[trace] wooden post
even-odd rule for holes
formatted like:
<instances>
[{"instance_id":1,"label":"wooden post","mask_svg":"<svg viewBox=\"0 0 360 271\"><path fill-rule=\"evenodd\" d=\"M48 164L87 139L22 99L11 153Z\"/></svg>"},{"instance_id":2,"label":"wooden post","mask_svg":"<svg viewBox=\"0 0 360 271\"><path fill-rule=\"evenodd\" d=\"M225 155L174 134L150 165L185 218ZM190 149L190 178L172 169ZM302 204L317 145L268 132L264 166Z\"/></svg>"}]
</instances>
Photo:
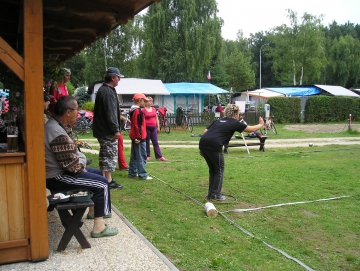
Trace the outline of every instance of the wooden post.
<instances>
[{"instance_id":1,"label":"wooden post","mask_svg":"<svg viewBox=\"0 0 360 271\"><path fill-rule=\"evenodd\" d=\"M30 249L31 259L35 261L46 259L49 255L48 230L45 173L45 158L44 135L43 100L43 5L42 0L27 0L22 2L24 3L24 60L25 78L24 82L25 90L25 123L26 167L25 167L28 198L29 218Z\"/></svg>"}]
</instances>

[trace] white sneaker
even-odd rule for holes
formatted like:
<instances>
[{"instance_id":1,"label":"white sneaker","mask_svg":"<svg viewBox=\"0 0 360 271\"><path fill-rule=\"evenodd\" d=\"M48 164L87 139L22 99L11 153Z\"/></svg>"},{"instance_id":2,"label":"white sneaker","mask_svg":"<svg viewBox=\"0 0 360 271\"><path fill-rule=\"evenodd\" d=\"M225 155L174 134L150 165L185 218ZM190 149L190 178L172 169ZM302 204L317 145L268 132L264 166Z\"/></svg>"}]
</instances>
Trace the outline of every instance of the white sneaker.
<instances>
[{"instance_id":1,"label":"white sneaker","mask_svg":"<svg viewBox=\"0 0 360 271\"><path fill-rule=\"evenodd\" d=\"M153 178L149 176L145 177L147 178L141 178L139 179L146 180L152 180Z\"/></svg>"}]
</instances>

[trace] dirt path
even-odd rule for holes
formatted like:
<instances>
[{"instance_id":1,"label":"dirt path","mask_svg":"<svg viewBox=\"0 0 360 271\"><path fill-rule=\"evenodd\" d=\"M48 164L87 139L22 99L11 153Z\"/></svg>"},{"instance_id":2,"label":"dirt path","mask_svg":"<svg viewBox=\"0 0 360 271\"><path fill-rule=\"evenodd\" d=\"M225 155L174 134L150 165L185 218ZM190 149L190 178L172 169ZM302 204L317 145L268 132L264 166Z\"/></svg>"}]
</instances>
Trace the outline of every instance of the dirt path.
<instances>
[{"instance_id":1,"label":"dirt path","mask_svg":"<svg viewBox=\"0 0 360 271\"><path fill-rule=\"evenodd\" d=\"M266 140L265 145L265 149L274 148L301 147L309 147L310 142L314 145L311 147L330 145L360 145L360 137L343 137L341 138L337 137L335 138L317 138L295 139L272 139L270 138ZM181 141L181 144L174 144L178 141L164 141L160 143L162 148L198 148L198 142L194 141ZM82 148L82 152L94 153L98 153L98 150L93 150ZM124 140L124 148L131 148L130 143L128 140ZM94 146L98 146L97 141L88 140L89 145ZM258 149L260 146L249 146L249 149ZM236 139L236 143L242 143L242 139Z\"/></svg>"},{"instance_id":2,"label":"dirt path","mask_svg":"<svg viewBox=\"0 0 360 271\"><path fill-rule=\"evenodd\" d=\"M311 138L309 134L309 138L303 139L278 139L270 138L266 140L265 145L265 149L274 148L301 147L310 147L309 144L312 143L312 147L330 145L360 145L360 137L351 137L319 138ZM295 125L287 125L283 128L294 131L302 131L310 133L339 133L348 129L348 124L297 124ZM198 141L181 141L181 144L177 141L160 141L161 148L198 148ZM98 146L96 138L87 140L90 146ZM351 129L355 130L360 131L360 124L352 124ZM130 140L124 140L124 148L131 148ZM98 153L98 150L91 150L82 148L82 152ZM260 146L249 146L249 149L258 149ZM238 139L236 143L242 143L242 139Z\"/></svg>"},{"instance_id":3,"label":"dirt path","mask_svg":"<svg viewBox=\"0 0 360 271\"><path fill-rule=\"evenodd\" d=\"M294 125L288 125L284 126L284 129L295 131L302 131L310 133L316 133L314 132L323 133L339 133L347 130L348 128L348 124L298 124ZM349 127L354 130L360 131L360 124L353 124Z\"/></svg>"}]
</instances>

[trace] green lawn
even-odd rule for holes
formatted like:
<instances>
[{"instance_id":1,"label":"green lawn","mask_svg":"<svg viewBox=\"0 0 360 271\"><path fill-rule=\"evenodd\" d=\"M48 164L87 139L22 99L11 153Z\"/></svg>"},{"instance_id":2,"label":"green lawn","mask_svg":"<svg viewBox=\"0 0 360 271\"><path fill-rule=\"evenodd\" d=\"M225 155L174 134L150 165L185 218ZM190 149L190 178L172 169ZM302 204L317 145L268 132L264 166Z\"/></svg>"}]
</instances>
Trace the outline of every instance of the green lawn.
<instances>
[{"instance_id":1,"label":"green lawn","mask_svg":"<svg viewBox=\"0 0 360 271\"><path fill-rule=\"evenodd\" d=\"M311 148L289 148L269 149L265 152L252 151L249 156L244 148L234 148L226 156L226 165L223 192L230 199L225 203L214 203L220 214L215 218L207 217L203 206L207 192L208 180L207 165L196 148L168 148L165 143L161 150L169 162L150 161L147 165L148 172L155 178L151 181L128 179L126 171L116 171L112 176L124 186L123 190L111 192L112 202L139 231L170 260L181 270L306 270L301 264L315 270L360 270L360 227L358 221L360 193L359 180L360 146L330 146ZM161 133L160 140L193 141L195 145L199 138L193 137L187 132L178 130L169 134ZM318 136L285 131L279 126L279 137L286 138ZM243 212L232 212L238 209L246 209L269 206L284 203L299 203L290 205ZM299 261L295 262L268 246L273 246ZM343 135L326 133L326 137L355 135L344 131ZM92 166L98 166L97 155L86 155L94 160ZM331 200L315 201L342 196L347 197ZM128 158L131 150L125 149L125 153ZM203 127L193 132L201 133Z\"/></svg>"}]
</instances>

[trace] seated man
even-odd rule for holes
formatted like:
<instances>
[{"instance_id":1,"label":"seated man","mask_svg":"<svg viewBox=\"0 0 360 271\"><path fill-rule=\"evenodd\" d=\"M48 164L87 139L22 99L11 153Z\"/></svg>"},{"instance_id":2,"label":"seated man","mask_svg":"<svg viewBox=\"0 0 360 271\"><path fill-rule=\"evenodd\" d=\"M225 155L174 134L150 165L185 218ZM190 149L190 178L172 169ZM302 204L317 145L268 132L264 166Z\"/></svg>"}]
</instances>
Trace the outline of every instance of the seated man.
<instances>
[{"instance_id":1,"label":"seated man","mask_svg":"<svg viewBox=\"0 0 360 271\"><path fill-rule=\"evenodd\" d=\"M85 189L94 193L92 199L94 203L94 225L91 234L92 238L111 236L116 235L119 231L115 228L111 228L105 225L103 217L111 215L111 205L109 183L106 178L102 176L102 172L98 169L90 168L85 168L86 162L86 158L84 154L79 152L73 136L71 124L75 122L78 114L78 104L76 99L72 96L62 96L55 105L54 114L48 121L45 126L45 146L46 168L46 186L49 190L62 191Z\"/></svg>"}]
</instances>

